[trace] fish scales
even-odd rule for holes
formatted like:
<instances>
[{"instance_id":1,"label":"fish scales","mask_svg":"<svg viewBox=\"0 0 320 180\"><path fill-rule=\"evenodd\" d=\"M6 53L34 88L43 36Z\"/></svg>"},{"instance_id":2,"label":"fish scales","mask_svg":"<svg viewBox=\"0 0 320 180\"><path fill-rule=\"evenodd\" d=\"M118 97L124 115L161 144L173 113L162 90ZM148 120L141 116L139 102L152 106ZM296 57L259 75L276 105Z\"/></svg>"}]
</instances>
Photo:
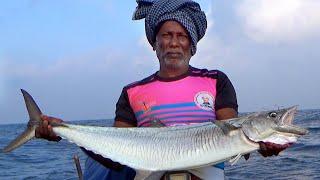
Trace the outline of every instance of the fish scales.
<instances>
[{"instance_id":1,"label":"fish scales","mask_svg":"<svg viewBox=\"0 0 320 180\"><path fill-rule=\"evenodd\" d=\"M216 155L220 155L220 158L231 156L226 152L220 153L222 149L229 148L240 143L243 145L244 141L242 140L241 136L235 135L231 138L225 135L218 127L211 123L205 123L205 124L181 127L163 128L145 128L142 130L135 128L127 129L129 128L97 127L91 127L89 128L78 125L68 125L52 128L56 134L80 146L114 160L120 163L125 163L131 167L144 170L155 170L160 171L164 170L187 169L193 167L195 160L200 167L203 164L210 164L212 159L208 159L208 156ZM243 150L248 151L258 147L250 144ZM216 137L216 141L209 140ZM99 136L96 135L99 130ZM234 143L238 141L239 143Z\"/></svg>"},{"instance_id":2,"label":"fish scales","mask_svg":"<svg viewBox=\"0 0 320 180\"><path fill-rule=\"evenodd\" d=\"M109 159L134 168L137 172L136 179L155 178L159 179L164 171L179 170L188 170L196 173L198 168L203 167L225 161L230 159L234 163L243 155L259 149L259 142L267 142L281 145L295 143L299 137L308 133L306 129L292 124L297 107L295 106L290 108L259 112L237 118L221 121L217 121L186 126L154 128L126 128L104 127L75 125L64 123L52 123L53 130L58 135L77 145ZM31 96L25 91L21 89L26 104L30 119L26 130L6 146L2 151L5 152L10 152L30 140L35 136L35 129L39 126L41 119L41 111ZM144 173L139 170L149 171L149 173Z\"/></svg>"}]
</instances>

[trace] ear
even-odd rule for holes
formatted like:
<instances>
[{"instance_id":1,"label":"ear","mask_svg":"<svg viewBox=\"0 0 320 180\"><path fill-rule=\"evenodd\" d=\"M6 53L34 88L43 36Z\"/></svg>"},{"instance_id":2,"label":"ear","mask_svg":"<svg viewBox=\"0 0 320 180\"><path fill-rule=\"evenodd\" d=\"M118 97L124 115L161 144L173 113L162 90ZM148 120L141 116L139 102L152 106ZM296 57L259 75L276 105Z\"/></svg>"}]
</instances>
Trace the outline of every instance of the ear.
<instances>
[{"instance_id":1,"label":"ear","mask_svg":"<svg viewBox=\"0 0 320 180\"><path fill-rule=\"evenodd\" d=\"M156 36L154 40L153 45L152 44L153 51L156 51L158 44L158 37Z\"/></svg>"},{"instance_id":2,"label":"ear","mask_svg":"<svg viewBox=\"0 0 320 180\"><path fill-rule=\"evenodd\" d=\"M152 46L154 52L155 50L156 52L156 48L157 44L156 42L158 41L155 41Z\"/></svg>"}]
</instances>

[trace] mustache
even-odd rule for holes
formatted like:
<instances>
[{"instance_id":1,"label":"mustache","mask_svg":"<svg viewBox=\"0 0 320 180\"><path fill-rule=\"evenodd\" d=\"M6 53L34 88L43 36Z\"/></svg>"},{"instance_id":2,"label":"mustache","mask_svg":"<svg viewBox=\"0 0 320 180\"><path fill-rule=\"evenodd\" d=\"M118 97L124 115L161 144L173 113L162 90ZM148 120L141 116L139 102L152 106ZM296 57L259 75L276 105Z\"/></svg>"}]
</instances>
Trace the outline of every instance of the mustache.
<instances>
[{"instance_id":1,"label":"mustache","mask_svg":"<svg viewBox=\"0 0 320 180\"><path fill-rule=\"evenodd\" d=\"M166 54L164 55L170 55L168 56L173 55L178 55L182 56L184 54L182 52L174 51L169 51L164 53Z\"/></svg>"},{"instance_id":2,"label":"mustache","mask_svg":"<svg viewBox=\"0 0 320 180\"><path fill-rule=\"evenodd\" d=\"M167 51L169 52L165 52L164 55L165 57L169 57L169 59L171 55L171 58L178 58L182 59L185 63L187 63L187 59L184 57L184 53L177 51Z\"/></svg>"}]
</instances>

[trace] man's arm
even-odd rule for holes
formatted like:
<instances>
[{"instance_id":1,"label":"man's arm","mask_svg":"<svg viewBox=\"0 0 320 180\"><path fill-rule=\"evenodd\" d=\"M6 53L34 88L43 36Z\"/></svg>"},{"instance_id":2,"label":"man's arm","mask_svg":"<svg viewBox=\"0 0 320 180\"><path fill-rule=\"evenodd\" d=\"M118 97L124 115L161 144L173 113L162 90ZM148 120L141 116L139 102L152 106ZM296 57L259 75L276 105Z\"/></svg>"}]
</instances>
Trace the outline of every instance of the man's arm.
<instances>
[{"instance_id":1,"label":"man's arm","mask_svg":"<svg viewBox=\"0 0 320 180\"><path fill-rule=\"evenodd\" d=\"M238 117L238 114L236 110L232 108L223 108L216 111L216 119L219 120L224 120Z\"/></svg>"},{"instance_id":2,"label":"man's arm","mask_svg":"<svg viewBox=\"0 0 320 180\"><path fill-rule=\"evenodd\" d=\"M125 127L123 128L128 127L136 127L136 126L125 121L120 118L118 118L114 121L114 125L112 126L117 127Z\"/></svg>"}]
</instances>

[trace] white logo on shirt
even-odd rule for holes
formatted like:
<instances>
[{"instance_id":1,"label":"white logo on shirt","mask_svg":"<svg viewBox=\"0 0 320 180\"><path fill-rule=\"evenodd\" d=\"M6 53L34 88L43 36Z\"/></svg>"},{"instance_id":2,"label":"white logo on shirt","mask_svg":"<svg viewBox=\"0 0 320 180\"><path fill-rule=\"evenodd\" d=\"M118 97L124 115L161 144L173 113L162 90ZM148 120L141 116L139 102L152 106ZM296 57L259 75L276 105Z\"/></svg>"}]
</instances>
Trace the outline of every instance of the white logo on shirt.
<instances>
[{"instance_id":1,"label":"white logo on shirt","mask_svg":"<svg viewBox=\"0 0 320 180\"><path fill-rule=\"evenodd\" d=\"M208 111L213 110L214 104L214 97L210 92L204 91L200 91L202 92L198 92L194 97L194 101L199 108L203 109Z\"/></svg>"}]
</instances>

